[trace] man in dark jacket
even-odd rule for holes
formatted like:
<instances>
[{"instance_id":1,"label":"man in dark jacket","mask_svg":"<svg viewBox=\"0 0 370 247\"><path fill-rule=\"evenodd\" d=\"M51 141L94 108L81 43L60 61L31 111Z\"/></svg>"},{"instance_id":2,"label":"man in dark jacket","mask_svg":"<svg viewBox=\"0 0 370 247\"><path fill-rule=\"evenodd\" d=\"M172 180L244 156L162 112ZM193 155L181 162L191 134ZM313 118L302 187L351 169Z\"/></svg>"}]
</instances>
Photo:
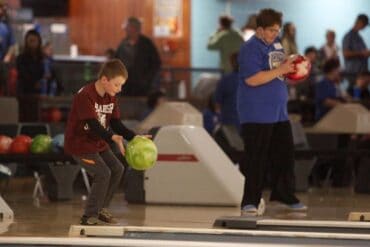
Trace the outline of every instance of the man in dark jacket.
<instances>
[{"instance_id":1,"label":"man in dark jacket","mask_svg":"<svg viewBox=\"0 0 370 247\"><path fill-rule=\"evenodd\" d=\"M366 28L369 24L369 17L365 14L360 14L357 18L354 25L350 31L344 36L342 44L343 49L343 53L345 64L345 72L348 73L347 78L351 85L354 86L357 74L368 70L368 59L370 56L370 50L368 49L364 40L358 32Z\"/></svg>"},{"instance_id":2,"label":"man in dark jacket","mask_svg":"<svg viewBox=\"0 0 370 247\"><path fill-rule=\"evenodd\" d=\"M124 27L126 32L126 36L117 49L115 56L121 60L125 65L127 67L129 76L123 91L122 89L124 95L133 96L147 96L150 91L158 88L159 73L161 62L158 52L153 42L147 37L141 34L141 23L136 17L130 17L127 21Z\"/></svg>"}]
</instances>

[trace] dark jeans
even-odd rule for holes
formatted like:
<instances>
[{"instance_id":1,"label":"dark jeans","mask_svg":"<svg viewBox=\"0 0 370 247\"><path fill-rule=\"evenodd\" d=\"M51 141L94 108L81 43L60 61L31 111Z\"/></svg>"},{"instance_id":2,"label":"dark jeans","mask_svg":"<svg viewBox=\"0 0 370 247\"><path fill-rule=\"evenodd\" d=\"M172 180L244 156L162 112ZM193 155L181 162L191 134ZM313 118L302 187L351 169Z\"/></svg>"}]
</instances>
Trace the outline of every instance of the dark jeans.
<instances>
[{"instance_id":1,"label":"dark jeans","mask_svg":"<svg viewBox=\"0 0 370 247\"><path fill-rule=\"evenodd\" d=\"M85 168L88 173L92 176L93 182L92 180L91 192L88 197L85 209L85 215L90 217L93 216L97 216L100 210L104 207L108 207L113 195L119 184L124 170L123 164L120 162L110 149L109 149L100 153L88 154L73 157L79 164Z\"/></svg>"},{"instance_id":2,"label":"dark jeans","mask_svg":"<svg viewBox=\"0 0 370 247\"><path fill-rule=\"evenodd\" d=\"M271 191L270 201L279 201L288 204L292 204L300 201L294 196L295 188L294 165L294 149L293 138L290 123L288 121L270 124L246 123L242 125L242 135L244 143L245 155L240 165L240 169L245 177L244 193L241 205L242 207L246 205L251 204L258 206L262 193L267 172L269 171L270 175Z\"/></svg>"}]
</instances>

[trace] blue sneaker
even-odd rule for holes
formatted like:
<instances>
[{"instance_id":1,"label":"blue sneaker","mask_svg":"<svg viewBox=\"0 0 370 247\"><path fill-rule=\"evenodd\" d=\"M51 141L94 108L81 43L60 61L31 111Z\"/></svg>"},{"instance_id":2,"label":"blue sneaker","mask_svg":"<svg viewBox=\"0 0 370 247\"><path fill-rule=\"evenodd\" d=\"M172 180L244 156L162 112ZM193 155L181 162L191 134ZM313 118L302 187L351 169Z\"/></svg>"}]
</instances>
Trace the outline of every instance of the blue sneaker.
<instances>
[{"instance_id":1,"label":"blue sneaker","mask_svg":"<svg viewBox=\"0 0 370 247\"><path fill-rule=\"evenodd\" d=\"M304 204L300 202L291 204L287 204L280 201L272 201L272 203L271 204L283 209L286 209L292 211L307 211L308 208Z\"/></svg>"},{"instance_id":2,"label":"blue sneaker","mask_svg":"<svg viewBox=\"0 0 370 247\"><path fill-rule=\"evenodd\" d=\"M291 205L286 205L290 210L295 211L306 211L308 209L307 206L300 202L299 203L289 204Z\"/></svg>"}]
</instances>

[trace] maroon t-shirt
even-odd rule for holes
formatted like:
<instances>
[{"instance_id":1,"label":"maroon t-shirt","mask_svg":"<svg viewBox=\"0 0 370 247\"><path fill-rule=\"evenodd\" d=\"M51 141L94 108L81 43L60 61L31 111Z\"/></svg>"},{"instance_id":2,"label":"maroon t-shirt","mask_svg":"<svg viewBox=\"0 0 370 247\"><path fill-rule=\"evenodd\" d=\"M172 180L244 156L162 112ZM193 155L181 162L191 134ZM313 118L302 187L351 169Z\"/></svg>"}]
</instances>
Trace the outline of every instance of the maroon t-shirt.
<instances>
[{"instance_id":1,"label":"maroon t-shirt","mask_svg":"<svg viewBox=\"0 0 370 247\"><path fill-rule=\"evenodd\" d=\"M74 96L66 127L64 149L67 154L76 155L96 153L106 150L108 146L107 142L97 135L91 132L86 120L96 118L102 126L107 129L112 118L120 119L120 113L116 98L106 94L102 97L96 92L95 83L90 83L84 87Z\"/></svg>"}]
</instances>

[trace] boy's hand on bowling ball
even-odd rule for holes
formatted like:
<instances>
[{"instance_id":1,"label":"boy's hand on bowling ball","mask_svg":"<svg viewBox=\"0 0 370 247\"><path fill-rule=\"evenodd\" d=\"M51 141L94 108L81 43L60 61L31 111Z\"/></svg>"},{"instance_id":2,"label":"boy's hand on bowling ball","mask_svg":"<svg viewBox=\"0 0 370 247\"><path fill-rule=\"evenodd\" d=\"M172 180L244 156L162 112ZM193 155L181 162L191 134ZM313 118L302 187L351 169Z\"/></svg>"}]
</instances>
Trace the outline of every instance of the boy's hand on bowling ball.
<instances>
[{"instance_id":1,"label":"boy's hand on bowling ball","mask_svg":"<svg viewBox=\"0 0 370 247\"><path fill-rule=\"evenodd\" d=\"M296 69L295 68L294 63L293 63L296 58L295 56L289 56L287 60L282 63L279 67L280 70L282 75L283 75L295 72Z\"/></svg>"},{"instance_id":2,"label":"boy's hand on bowling ball","mask_svg":"<svg viewBox=\"0 0 370 247\"><path fill-rule=\"evenodd\" d=\"M305 57L301 55L292 55L289 57L293 59L292 63L295 71L287 74L285 74L285 78L287 79L289 84L296 84L305 80L309 75L311 68L311 62Z\"/></svg>"},{"instance_id":3,"label":"boy's hand on bowling ball","mask_svg":"<svg viewBox=\"0 0 370 247\"><path fill-rule=\"evenodd\" d=\"M125 149L123 144L123 140L124 140L122 136L118 135L113 135L111 139L116 143L122 155L125 155Z\"/></svg>"}]
</instances>

